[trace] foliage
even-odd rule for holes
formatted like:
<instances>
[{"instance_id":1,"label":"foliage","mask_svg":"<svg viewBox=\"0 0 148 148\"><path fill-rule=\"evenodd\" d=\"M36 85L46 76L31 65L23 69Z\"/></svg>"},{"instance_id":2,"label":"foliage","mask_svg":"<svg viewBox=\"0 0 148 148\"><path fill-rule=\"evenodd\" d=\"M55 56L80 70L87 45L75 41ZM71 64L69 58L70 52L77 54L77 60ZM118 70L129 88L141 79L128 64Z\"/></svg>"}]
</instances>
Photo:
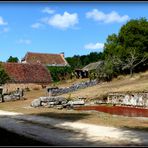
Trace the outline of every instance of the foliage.
<instances>
[{"instance_id":1,"label":"foliage","mask_svg":"<svg viewBox=\"0 0 148 148\"><path fill-rule=\"evenodd\" d=\"M90 80L93 80L97 78L96 73L96 71L95 70L91 70L91 72L90 70L88 76Z\"/></svg>"},{"instance_id":2,"label":"foliage","mask_svg":"<svg viewBox=\"0 0 148 148\"><path fill-rule=\"evenodd\" d=\"M20 60L16 57L14 57L10 56L7 61L8 62L16 62L16 63Z\"/></svg>"},{"instance_id":3,"label":"foliage","mask_svg":"<svg viewBox=\"0 0 148 148\"><path fill-rule=\"evenodd\" d=\"M100 80L108 81L112 79L115 75L114 68L114 66L111 60L107 60L104 62L105 63L101 65L101 66L96 69L97 77L97 78L100 82Z\"/></svg>"},{"instance_id":4,"label":"foliage","mask_svg":"<svg viewBox=\"0 0 148 148\"><path fill-rule=\"evenodd\" d=\"M99 53L95 52L91 52L90 54L86 55L81 55L83 56L77 55L72 56L74 57L67 57L66 59L68 63L69 63L72 68L73 69L82 68L90 63L99 61L99 59L103 59L103 55L100 51Z\"/></svg>"},{"instance_id":5,"label":"foliage","mask_svg":"<svg viewBox=\"0 0 148 148\"><path fill-rule=\"evenodd\" d=\"M10 79L6 72L5 71L1 63L0 64L0 85L4 84Z\"/></svg>"},{"instance_id":6,"label":"foliage","mask_svg":"<svg viewBox=\"0 0 148 148\"><path fill-rule=\"evenodd\" d=\"M66 59L68 63L69 63L72 68L73 69L78 68L82 68L82 63L80 59L80 56L79 55L75 55L72 57L67 57Z\"/></svg>"},{"instance_id":7,"label":"foliage","mask_svg":"<svg viewBox=\"0 0 148 148\"><path fill-rule=\"evenodd\" d=\"M105 60L104 65L101 70L101 72L104 72L109 75L109 78L122 74L125 74L130 73L132 77L133 71L137 72L147 70L148 64L148 22L145 18L141 18L139 19L131 20L121 27L118 34L115 34L109 35L104 46L104 50L103 54L104 60Z\"/></svg>"},{"instance_id":8,"label":"foliage","mask_svg":"<svg viewBox=\"0 0 148 148\"><path fill-rule=\"evenodd\" d=\"M51 74L52 78L54 82L57 82L61 80L65 80L69 78L72 78L72 74L73 72L71 67L67 66L63 67L49 66L47 67Z\"/></svg>"},{"instance_id":9,"label":"foliage","mask_svg":"<svg viewBox=\"0 0 148 148\"><path fill-rule=\"evenodd\" d=\"M136 52L136 48L130 48L129 51L129 53L125 61L127 63L123 63L123 65L122 69L124 70L125 69L129 69L130 70L130 74L132 77L133 71L140 63L141 63L147 60L148 58L148 53L144 54L144 56L142 57L140 57L138 52Z\"/></svg>"}]
</instances>

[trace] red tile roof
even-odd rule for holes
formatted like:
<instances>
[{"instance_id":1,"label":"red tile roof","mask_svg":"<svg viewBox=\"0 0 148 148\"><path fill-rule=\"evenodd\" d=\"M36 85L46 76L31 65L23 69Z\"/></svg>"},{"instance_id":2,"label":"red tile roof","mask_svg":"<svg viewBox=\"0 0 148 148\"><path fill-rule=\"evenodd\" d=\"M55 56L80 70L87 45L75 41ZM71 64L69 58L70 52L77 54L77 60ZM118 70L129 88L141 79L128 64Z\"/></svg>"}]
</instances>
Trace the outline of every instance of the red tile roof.
<instances>
[{"instance_id":1,"label":"red tile roof","mask_svg":"<svg viewBox=\"0 0 148 148\"><path fill-rule=\"evenodd\" d=\"M58 66L63 66L68 65L68 64L63 55L61 54L52 54L42 53L38 53L28 52L22 60L23 61L21 62L26 61L26 63L39 63L47 65L54 65L54 64Z\"/></svg>"},{"instance_id":2,"label":"red tile roof","mask_svg":"<svg viewBox=\"0 0 148 148\"><path fill-rule=\"evenodd\" d=\"M51 78L50 72L48 71L46 67L40 64L32 64L16 63L3 63L4 68L6 72L9 76L11 78L11 82L22 83L50 83L52 81Z\"/></svg>"}]
</instances>

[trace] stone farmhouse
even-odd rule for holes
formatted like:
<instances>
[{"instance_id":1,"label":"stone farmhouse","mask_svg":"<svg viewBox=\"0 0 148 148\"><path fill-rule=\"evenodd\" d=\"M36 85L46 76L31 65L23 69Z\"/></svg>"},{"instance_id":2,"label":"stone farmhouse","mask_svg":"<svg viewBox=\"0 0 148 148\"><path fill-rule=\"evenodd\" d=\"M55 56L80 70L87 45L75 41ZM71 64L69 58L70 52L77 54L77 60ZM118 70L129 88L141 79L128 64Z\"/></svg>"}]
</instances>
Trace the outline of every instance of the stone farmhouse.
<instances>
[{"instance_id":1,"label":"stone farmhouse","mask_svg":"<svg viewBox=\"0 0 148 148\"><path fill-rule=\"evenodd\" d=\"M94 62L87 65L81 69L77 69L76 68L75 73L77 77L78 78L88 78L89 74L92 72L93 72L99 67L103 64L103 61L97 61L99 62Z\"/></svg>"},{"instance_id":2,"label":"stone farmhouse","mask_svg":"<svg viewBox=\"0 0 148 148\"><path fill-rule=\"evenodd\" d=\"M45 87L52 82L52 78L50 73L46 66L55 66L59 67L64 66L69 66L68 62L66 61L64 57L64 53L56 54L41 53L27 52L23 59L22 59L20 63L3 63L3 66L6 72L11 79L10 80L7 84L4 85L4 92L9 92L17 90L17 88L24 89L40 89L44 87L45 85Z\"/></svg>"},{"instance_id":3,"label":"stone farmhouse","mask_svg":"<svg viewBox=\"0 0 148 148\"><path fill-rule=\"evenodd\" d=\"M58 54L53 54L43 53L39 53L27 52L25 56L21 61L21 63L30 63L30 64L34 63L38 63L48 66L69 66L69 65L65 58L64 57L64 53Z\"/></svg>"},{"instance_id":4,"label":"stone farmhouse","mask_svg":"<svg viewBox=\"0 0 148 148\"><path fill-rule=\"evenodd\" d=\"M51 83L52 81L52 79L50 73L47 68L43 65L38 63L30 63L32 64L26 63L11 63L7 62L9 63L2 63L3 66L6 72L10 78L9 82L8 83L4 85L3 90L6 93L8 93L12 91L16 91L18 89L16 88L25 89L41 89L42 87L47 85Z\"/></svg>"}]
</instances>

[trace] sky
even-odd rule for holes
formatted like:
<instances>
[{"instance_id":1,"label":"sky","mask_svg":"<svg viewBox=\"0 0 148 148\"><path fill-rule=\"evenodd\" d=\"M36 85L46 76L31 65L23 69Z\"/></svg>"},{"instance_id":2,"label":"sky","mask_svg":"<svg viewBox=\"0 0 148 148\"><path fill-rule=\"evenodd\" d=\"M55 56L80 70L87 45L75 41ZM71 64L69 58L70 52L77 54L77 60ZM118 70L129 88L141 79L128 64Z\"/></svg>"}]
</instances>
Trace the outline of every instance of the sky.
<instances>
[{"instance_id":1,"label":"sky","mask_svg":"<svg viewBox=\"0 0 148 148\"><path fill-rule=\"evenodd\" d=\"M125 24L131 19L138 19L142 17L148 18L148 2L94 2L78 2L73 2L0 2L0 61L5 62L10 56L17 57L21 60L27 52L48 53L58 54L64 51L65 57L71 57L75 55L85 55L91 52L103 52L104 43L105 43L108 36L114 33L118 34L121 27Z\"/></svg>"}]
</instances>

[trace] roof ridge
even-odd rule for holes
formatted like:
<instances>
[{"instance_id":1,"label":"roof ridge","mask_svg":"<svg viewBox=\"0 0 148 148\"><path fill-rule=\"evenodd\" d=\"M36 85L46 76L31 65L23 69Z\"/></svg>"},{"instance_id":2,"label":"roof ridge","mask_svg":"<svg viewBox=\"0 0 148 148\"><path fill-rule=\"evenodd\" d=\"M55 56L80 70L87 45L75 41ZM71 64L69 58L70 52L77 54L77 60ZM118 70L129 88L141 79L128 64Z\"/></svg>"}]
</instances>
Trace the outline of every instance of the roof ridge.
<instances>
[{"instance_id":1,"label":"roof ridge","mask_svg":"<svg viewBox=\"0 0 148 148\"><path fill-rule=\"evenodd\" d=\"M42 65L45 66L43 64L39 63L23 63L11 62L2 62L2 64L13 64L18 65L16 64L23 65Z\"/></svg>"},{"instance_id":2,"label":"roof ridge","mask_svg":"<svg viewBox=\"0 0 148 148\"><path fill-rule=\"evenodd\" d=\"M62 55L59 53L60 54L54 53L47 53L35 52L28 52L26 53L38 54L42 54L55 55Z\"/></svg>"}]
</instances>

